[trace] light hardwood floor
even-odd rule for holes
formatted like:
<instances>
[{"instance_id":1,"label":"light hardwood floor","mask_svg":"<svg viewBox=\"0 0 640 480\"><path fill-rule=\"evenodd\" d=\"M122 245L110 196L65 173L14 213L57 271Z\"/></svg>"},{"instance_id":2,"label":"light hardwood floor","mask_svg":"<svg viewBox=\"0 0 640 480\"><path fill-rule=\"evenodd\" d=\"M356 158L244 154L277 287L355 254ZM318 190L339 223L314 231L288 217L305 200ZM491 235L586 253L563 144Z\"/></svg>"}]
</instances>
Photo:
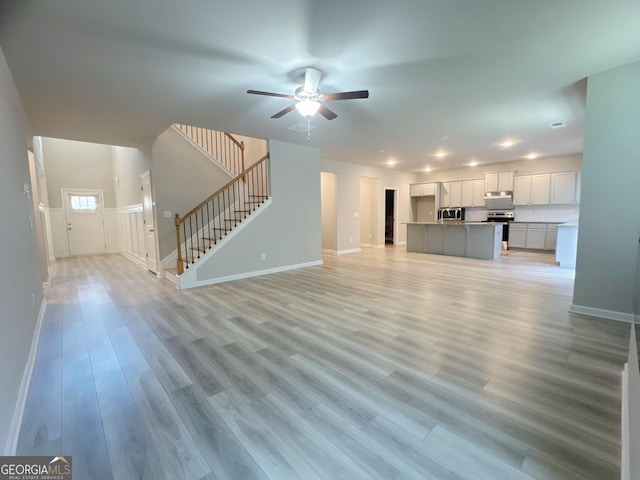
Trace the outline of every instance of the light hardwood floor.
<instances>
[{"instance_id":1,"label":"light hardwood floor","mask_svg":"<svg viewBox=\"0 0 640 480\"><path fill-rule=\"evenodd\" d=\"M401 246L336 257L327 255L319 266L181 292L118 255L74 258L55 262L38 351L18 447L18 454L73 455L74 479L264 479L422 479L522 479L603 480L619 478L620 373L627 354L628 325L567 314L571 300L573 273L555 266L551 255L518 252L490 261L407 253Z\"/></svg>"}]
</instances>

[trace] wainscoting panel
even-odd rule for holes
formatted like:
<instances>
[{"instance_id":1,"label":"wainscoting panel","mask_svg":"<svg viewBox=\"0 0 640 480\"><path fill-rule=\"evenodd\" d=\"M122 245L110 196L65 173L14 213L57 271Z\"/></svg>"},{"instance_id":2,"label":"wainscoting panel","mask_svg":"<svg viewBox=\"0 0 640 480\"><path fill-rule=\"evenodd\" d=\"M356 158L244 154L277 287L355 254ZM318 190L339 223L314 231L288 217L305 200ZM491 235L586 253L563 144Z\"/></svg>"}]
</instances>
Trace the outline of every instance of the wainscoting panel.
<instances>
[{"instance_id":1,"label":"wainscoting panel","mask_svg":"<svg viewBox=\"0 0 640 480\"><path fill-rule=\"evenodd\" d=\"M146 264L146 251L144 245L144 229L142 204L136 204L117 209L117 221L114 223L119 227L117 228L118 246L117 251L121 253L131 260L142 265Z\"/></svg>"}]
</instances>

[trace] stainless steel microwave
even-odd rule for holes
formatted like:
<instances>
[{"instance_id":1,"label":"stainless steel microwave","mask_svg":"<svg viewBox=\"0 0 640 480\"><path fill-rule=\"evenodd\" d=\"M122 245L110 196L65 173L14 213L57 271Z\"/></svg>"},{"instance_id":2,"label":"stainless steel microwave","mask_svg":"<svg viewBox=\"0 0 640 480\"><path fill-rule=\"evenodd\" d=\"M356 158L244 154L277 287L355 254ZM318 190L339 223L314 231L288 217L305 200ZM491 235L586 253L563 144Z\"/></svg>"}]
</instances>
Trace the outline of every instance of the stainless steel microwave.
<instances>
[{"instance_id":1,"label":"stainless steel microwave","mask_svg":"<svg viewBox=\"0 0 640 480\"><path fill-rule=\"evenodd\" d=\"M455 208L440 208L438 211L438 221L464 221L464 207L457 207Z\"/></svg>"}]
</instances>

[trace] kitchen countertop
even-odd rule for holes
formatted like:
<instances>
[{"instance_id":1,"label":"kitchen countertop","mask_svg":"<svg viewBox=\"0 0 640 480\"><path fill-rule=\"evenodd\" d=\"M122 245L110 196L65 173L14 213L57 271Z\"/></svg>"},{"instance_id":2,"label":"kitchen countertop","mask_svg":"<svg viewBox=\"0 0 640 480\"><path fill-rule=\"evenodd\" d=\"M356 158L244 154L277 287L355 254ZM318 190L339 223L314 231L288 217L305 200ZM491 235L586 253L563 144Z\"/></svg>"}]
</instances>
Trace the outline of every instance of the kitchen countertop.
<instances>
[{"instance_id":1,"label":"kitchen countertop","mask_svg":"<svg viewBox=\"0 0 640 480\"><path fill-rule=\"evenodd\" d=\"M456 222L458 221L449 221L445 222L439 221L441 222L403 222L403 224L412 225L434 225L455 226L478 225L485 226L498 225L502 225L502 223L508 223L506 222L497 222L467 221L469 222L462 221Z\"/></svg>"},{"instance_id":2,"label":"kitchen countertop","mask_svg":"<svg viewBox=\"0 0 640 480\"><path fill-rule=\"evenodd\" d=\"M545 224L554 225L559 225L564 223L566 222L554 222L548 221L550 222L540 221L515 221L509 223L522 224L540 224L547 225Z\"/></svg>"}]
</instances>

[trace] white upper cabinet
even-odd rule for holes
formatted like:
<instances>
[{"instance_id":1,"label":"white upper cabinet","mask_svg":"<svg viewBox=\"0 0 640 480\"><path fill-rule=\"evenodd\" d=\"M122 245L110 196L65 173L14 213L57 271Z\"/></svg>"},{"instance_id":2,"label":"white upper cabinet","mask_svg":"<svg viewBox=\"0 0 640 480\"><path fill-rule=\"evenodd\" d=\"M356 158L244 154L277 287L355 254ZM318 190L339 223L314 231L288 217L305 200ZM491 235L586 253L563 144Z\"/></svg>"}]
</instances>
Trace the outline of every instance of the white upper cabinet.
<instances>
[{"instance_id":1,"label":"white upper cabinet","mask_svg":"<svg viewBox=\"0 0 640 480\"><path fill-rule=\"evenodd\" d=\"M538 174L532 175L531 182L531 196L530 205L546 205L549 203L550 193L550 174Z\"/></svg>"},{"instance_id":2,"label":"white upper cabinet","mask_svg":"<svg viewBox=\"0 0 640 480\"><path fill-rule=\"evenodd\" d=\"M422 196L422 184L411 184L410 187L410 196L413 197L417 197Z\"/></svg>"},{"instance_id":3,"label":"white upper cabinet","mask_svg":"<svg viewBox=\"0 0 640 480\"><path fill-rule=\"evenodd\" d=\"M576 203L576 172L560 172L551 174L550 204L571 204Z\"/></svg>"},{"instance_id":4,"label":"white upper cabinet","mask_svg":"<svg viewBox=\"0 0 640 480\"><path fill-rule=\"evenodd\" d=\"M485 177L486 189L488 191L498 191L498 173L487 173Z\"/></svg>"},{"instance_id":5,"label":"white upper cabinet","mask_svg":"<svg viewBox=\"0 0 640 480\"><path fill-rule=\"evenodd\" d=\"M410 184L410 196L412 197L429 196L437 194L437 190L438 182L429 182L431 183L417 184Z\"/></svg>"},{"instance_id":6,"label":"white upper cabinet","mask_svg":"<svg viewBox=\"0 0 640 480\"><path fill-rule=\"evenodd\" d=\"M561 204L574 204L579 203L580 172L571 171L567 172L559 172L516 176L514 180L514 205L538 205Z\"/></svg>"},{"instance_id":7,"label":"white upper cabinet","mask_svg":"<svg viewBox=\"0 0 640 480\"><path fill-rule=\"evenodd\" d=\"M546 205L549 203L550 189L550 174L537 174L533 175L526 175L516 176L514 180L513 201L514 205Z\"/></svg>"},{"instance_id":8,"label":"white upper cabinet","mask_svg":"<svg viewBox=\"0 0 640 480\"><path fill-rule=\"evenodd\" d=\"M512 191L514 184L514 172L500 172L498 175L498 191Z\"/></svg>"},{"instance_id":9,"label":"white upper cabinet","mask_svg":"<svg viewBox=\"0 0 640 480\"><path fill-rule=\"evenodd\" d=\"M440 201L440 207L451 207L450 192L451 182L443 182L442 184L441 182Z\"/></svg>"},{"instance_id":10,"label":"white upper cabinet","mask_svg":"<svg viewBox=\"0 0 640 480\"><path fill-rule=\"evenodd\" d=\"M514 172L499 172L497 173L490 173L486 174L485 178L486 186L486 191L509 191L514 190Z\"/></svg>"},{"instance_id":11,"label":"white upper cabinet","mask_svg":"<svg viewBox=\"0 0 640 480\"><path fill-rule=\"evenodd\" d=\"M458 207L462 206L462 184L461 180L456 182L450 182L450 205L448 206L454 207Z\"/></svg>"},{"instance_id":12,"label":"white upper cabinet","mask_svg":"<svg viewBox=\"0 0 640 480\"><path fill-rule=\"evenodd\" d=\"M461 206L466 207L470 207L474 206L474 180L466 180L461 182Z\"/></svg>"},{"instance_id":13,"label":"white upper cabinet","mask_svg":"<svg viewBox=\"0 0 640 480\"><path fill-rule=\"evenodd\" d=\"M529 205L531 197L531 175L524 175L522 176L516 176L514 180L513 199L513 205Z\"/></svg>"},{"instance_id":14,"label":"white upper cabinet","mask_svg":"<svg viewBox=\"0 0 640 480\"><path fill-rule=\"evenodd\" d=\"M472 206L483 206L485 205L484 201L484 197L487 190L485 185L486 183L484 179L473 180L473 201Z\"/></svg>"}]
</instances>

